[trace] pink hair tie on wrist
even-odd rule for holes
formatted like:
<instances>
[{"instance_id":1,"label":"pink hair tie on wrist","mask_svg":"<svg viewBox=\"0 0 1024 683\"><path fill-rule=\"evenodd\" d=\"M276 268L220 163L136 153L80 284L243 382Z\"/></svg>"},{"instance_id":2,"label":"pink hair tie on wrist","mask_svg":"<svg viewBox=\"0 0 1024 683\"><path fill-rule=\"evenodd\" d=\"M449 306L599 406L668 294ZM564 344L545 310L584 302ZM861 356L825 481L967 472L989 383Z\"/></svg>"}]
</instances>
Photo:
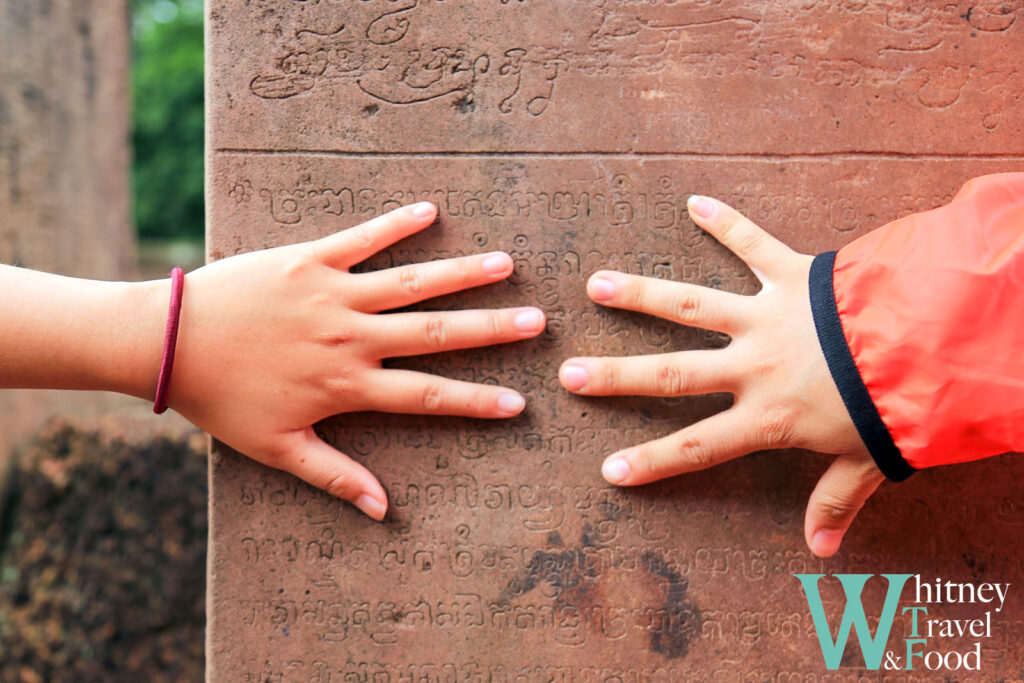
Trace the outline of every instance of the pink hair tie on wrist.
<instances>
[{"instance_id":1,"label":"pink hair tie on wrist","mask_svg":"<svg viewBox=\"0 0 1024 683\"><path fill-rule=\"evenodd\" d=\"M175 266L170 273L171 281L171 289L170 304L166 327L165 338L161 364L154 405L154 413L161 414L167 410L167 400L175 353L183 295L184 281L184 271L180 268Z\"/></svg>"}]
</instances>

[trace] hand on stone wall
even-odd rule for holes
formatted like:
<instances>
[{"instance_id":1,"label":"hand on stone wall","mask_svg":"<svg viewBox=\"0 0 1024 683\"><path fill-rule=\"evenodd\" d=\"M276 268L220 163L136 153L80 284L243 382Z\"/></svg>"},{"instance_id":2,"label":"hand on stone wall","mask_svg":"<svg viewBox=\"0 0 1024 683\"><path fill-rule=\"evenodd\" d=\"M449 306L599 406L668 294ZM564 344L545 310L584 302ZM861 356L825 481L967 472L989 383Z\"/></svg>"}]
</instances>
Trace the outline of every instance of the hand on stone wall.
<instances>
[{"instance_id":1,"label":"hand on stone wall","mask_svg":"<svg viewBox=\"0 0 1024 683\"><path fill-rule=\"evenodd\" d=\"M237 451L292 474L354 504L371 517L382 519L388 507L384 489L370 472L320 439L311 425L340 412L373 411L498 418L517 416L526 405L522 396L507 388L456 381L411 371L382 368L381 359L439 352L520 340L537 336L545 326L544 314L536 308L440 312L377 313L507 278L514 271L511 257L504 253L484 254L356 274L348 268L433 223L437 208L426 203L405 207L317 241L244 254L207 265L186 276L178 340L168 402L172 408ZM105 389L152 399L158 374L170 286L168 280L140 283L94 282L0 266L0 328L0 387Z\"/></svg>"},{"instance_id":2,"label":"hand on stone wall","mask_svg":"<svg viewBox=\"0 0 1024 683\"><path fill-rule=\"evenodd\" d=\"M508 278L514 268L509 254L484 254L355 274L348 269L386 247L429 226L437 215L433 204L422 203L397 210L319 241L247 254L207 265L188 276L170 405L187 418L237 450L264 463L289 472L357 506L374 519L384 518L388 500L382 487L366 469L318 438L311 425L338 413L366 411L500 418L518 415L526 404L522 396L502 387L462 382L407 370L381 369L382 358L434 353L520 340L536 336L544 329L545 317L537 308L440 312L377 313Z\"/></svg>"},{"instance_id":3,"label":"hand on stone wall","mask_svg":"<svg viewBox=\"0 0 1024 683\"><path fill-rule=\"evenodd\" d=\"M729 409L668 436L610 455L601 468L606 480L619 485L639 485L682 473L703 469L755 451L795 447L839 455L812 493L805 520L805 534L811 550L822 557L835 553L853 518L884 478L863 444L832 378L817 337L809 299L808 274L813 258L793 251L724 203L696 196L688 202L691 218L747 263L763 285L756 296L743 296L688 284L607 271L596 272L588 282L588 295L597 303L659 316L677 323L725 333L733 339L727 348L621 358L574 358L566 361L559 372L562 385L572 392L587 395L629 395L674 396L730 392L736 399Z\"/></svg>"}]
</instances>

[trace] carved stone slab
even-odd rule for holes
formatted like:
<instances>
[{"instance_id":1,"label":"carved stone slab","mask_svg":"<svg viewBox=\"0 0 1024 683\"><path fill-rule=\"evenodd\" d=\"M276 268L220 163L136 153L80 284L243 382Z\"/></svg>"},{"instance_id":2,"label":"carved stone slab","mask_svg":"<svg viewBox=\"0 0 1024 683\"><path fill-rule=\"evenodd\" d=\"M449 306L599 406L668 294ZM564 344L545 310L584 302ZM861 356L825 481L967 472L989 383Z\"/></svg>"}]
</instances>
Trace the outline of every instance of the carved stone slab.
<instances>
[{"instance_id":1,"label":"carved stone slab","mask_svg":"<svg viewBox=\"0 0 1024 683\"><path fill-rule=\"evenodd\" d=\"M1014 549L1022 538L1019 464L1010 457L918 475L902 485L886 485L871 499L839 556L824 562L809 555L802 538L803 504L828 459L798 452L763 453L659 485L621 491L603 484L597 468L610 451L679 428L728 406L729 397L584 399L559 389L556 368L569 355L646 353L723 345L728 339L592 305L582 290L589 273L606 267L753 294L757 283L745 267L688 221L684 204L690 193L712 194L734 204L798 249L813 253L837 247L890 219L944 203L972 175L1021 169L1024 21L1020 3L900 3L878 0L571 2L567 0L212 0L208 4L210 258L319 237L409 202L428 199L440 206L439 224L370 261L368 269L501 248L513 254L517 269L510 282L432 302L428 308L538 305L550 316L546 334L528 343L406 360L402 365L467 380L508 384L528 397L527 413L507 423L381 415L342 416L320 426L322 434L380 475L392 501L389 519L380 525L300 482L214 444L212 463L208 675L215 681L780 681L827 673L795 572L906 572L961 581L1024 582ZM1021 604L1013 589L983 645L983 681L1020 671ZM875 680L852 647L837 680ZM885 586L869 582L865 602L877 614ZM822 582L826 609L842 609L841 591ZM931 614L955 616L970 609L935 605ZM897 618L892 642L900 643L908 625Z\"/></svg>"},{"instance_id":2,"label":"carved stone slab","mask_svg":"<svg viewBox=\"0 0 1024 683\"><path fill-rule=\"evenodd\" d=\"M430 0L252 0L211 6L211 135L217 148L346 151L460 151L770 153L875 152L1000 154L1024 148L1020 110L1024 79L1011 58L1020 48L1019 2L898 2L887 0L733 0L655 1L487 0L472 3Z\"/></svg>"}]
</instances>

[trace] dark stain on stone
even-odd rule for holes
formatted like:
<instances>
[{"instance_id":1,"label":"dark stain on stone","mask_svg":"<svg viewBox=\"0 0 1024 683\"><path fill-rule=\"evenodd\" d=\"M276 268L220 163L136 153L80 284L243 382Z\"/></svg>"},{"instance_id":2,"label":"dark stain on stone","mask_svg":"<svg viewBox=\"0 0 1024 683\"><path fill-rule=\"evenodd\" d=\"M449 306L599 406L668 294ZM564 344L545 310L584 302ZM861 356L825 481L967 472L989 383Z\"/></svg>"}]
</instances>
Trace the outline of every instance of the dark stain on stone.
<instances>
[{"instance_id":1,"label":"dark stain on stone","mask_svg":"<svg viewBox=\"0 0 1024 683\"><path fill-rule=\"evenodd\" d=\"M590 548L597 547L597 543L594 538L594 531L593 526L588 522L584 522L583 529L581 535L581 543L583 547Z\"/></svg>"},{"instance_id":2,"label":"dark stain on stone","mask_svg":"<svg viewBox=\"0 0 1024 683\"><path fill-rule=\"evenodd\" d=\"M593 577L594 573L585 569L582 552L578 549L569 549L562 551L537 550L522 574L513 578L502 592L500 600L505 603L511 598L523 595L534 589L541 583L546 583L561 592L581 585L585 577Z\"/></svg>"},{"instance_id":3,"label":"dark stain on stone","mask_svg":"<svg viewBox=\"0 0 1024 683\"><path fill-rule=\"evenodd\" d=\"M588 523L584 530L584 547L554 551L539 548L521 573L510 580L499 596L499 603L506 604L542 585L548 586L557 607L575 606L582 614L605 607L609 596L622 596L625 577L621 576L622 567L614 566L599 569L599 565L589 562L583 548L595 546L591 538L586 538ZM660 603L660 609L651 610L651 621L647 628L650 640L650 650L672 660L687 656L692 638L700 632L701 616L699 609L687 599L689 584L658 552L648 551L639 559L646 574L632 574L628 579L628 584L646 605L654 606Z\"/></svg>"},{"instance_id":4,"label":"dark stain on stone","mask_svg":"<svg viewBox=\"0 0 1024 683\"><path fill-rule=\"evenodd\" d=\"M561 547L565 545L560 535L557 531L553 531L548 534L547 540L549 545L557 547Z\"/></svg>"},{"instance_id":5,"label":"dark stain on stone","mask_svg":"<svg viewBox=\"0 0 1024 683\"><path fill-rule=\"evenodd\" d=\"M599 511L605 520L610 521L619 521L622 516L622 511L620 506L610 500L601 500L597 505Z\"/></svg>"},{"instance_id":6,"label":"dark stain on stone","mask_svg":"<svg viewBox=\"0 0 1024 683\"><path fill-rule=\"evenodd\" d=\"M988 563L983 559L971 553L964 553L962 556L965 564L971 572L975 579L980 579L988 572Z\"/></svg>"},{"instance_id":7,"label":"dark stain on stone","mask_svg":"<svg viewBox=\"0 0 1024 683\"><path fill-rule=\"evenodd\" d=\"M685 657L688 652L691 637L699 632L701 619L699 610L687 600L688 582L669 566L661 556L653 552L647 552L641 557L647 571L666 580L668 589L664 605L664 611L667 622L661 630L651 630L651 650L672 659Z\"/></svg>"},{"instance_id":8,"label":"dark stain on stone","mask_svg":"<svg viewBox=\"0 0 1024 683\"><path fill-rule=\"evenodd\" d=\"M463 114L469 114L476 110L476 105L472 95L468 94L456 100L453 104L454 108Z\"/></svg>"}]
</instances>

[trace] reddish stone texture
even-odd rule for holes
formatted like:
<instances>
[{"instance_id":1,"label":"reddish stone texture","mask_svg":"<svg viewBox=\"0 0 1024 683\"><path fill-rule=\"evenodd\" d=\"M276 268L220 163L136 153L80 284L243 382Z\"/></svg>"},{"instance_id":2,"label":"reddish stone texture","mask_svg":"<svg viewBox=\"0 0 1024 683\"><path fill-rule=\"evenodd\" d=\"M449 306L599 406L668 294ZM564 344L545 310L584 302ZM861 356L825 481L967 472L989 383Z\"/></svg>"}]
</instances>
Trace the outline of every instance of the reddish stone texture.
<instances>
[{"instance_id":1,"label":"reddish stone texture","mask_svg":"<svg viewBox=\"0 0 1024 683\"><path fill-rule=\"evenodd\" d=\"M352 151L469 151L771 153L873 152L999 154L1022 150L1021 98L1024 78L1015 67L1022 34L1019 0L900 2L885 0L723 0L607 2L603 0L487 0L457 3L449 0L253 0L242 4L214 3L210 13L212 141L219 148Z\"/></svg>"},{"instance_id":2,"label":"reddish stone texture","mask_svg":"<svg viewBox=\"0 0 1024 683\"><path fill-rule=\"evenodd\" d=\"M885 485L868 504L838 558L816 561L802 543L803 504L829 458L796 452L765 453L642 489L618 490L603 484L597 467L612 450L677 429L727 406L729 397L585 399L558 388L557 365L569 355L645 353L722 345L724 338L593 305L582 287L593 270L610 268L753 293L754 276L685 218L685 197L696 192L725 198L801 251L831 250L896 216L942 204L974 174L1022 169L1021 82L1013 67L1024 55L1022 3L896 3L868 0L634 2L375 0L219 0L209 3L210 258L319 237L414 200L430 199L440 206L440 224L369 261L372 268L495 249L510 251L517 265L511 282L430 302L432 308L538 305L549 314L548 332L532 342L402 361L403 366L517 388L530 400L526 414L507 423L381 415L342 416L320 426L325 437L378 473L392 498L389 519L380 525L294 479L215 445L212 460L208 662L215 681L507 681L772 680L826 670L795 572L907 572L962 581L1023 581L1013 548L1022 537L1018 486L1023 467L1010 457L918 475L904 485ZM984 644L984 680L1020 671L1020 596L1012 595ZM872 677L852 648L843 675ZM882 582L869 584L865 602L877 613L884 591ZM983 610L933 606L933 614L963 618ZM839 588L822 584L826 607L841 609ZM966 649L975 641L953 639L942 647ZM900 646L905 626L897 620L892 645Z\"/></svg>"}]
</instances>

